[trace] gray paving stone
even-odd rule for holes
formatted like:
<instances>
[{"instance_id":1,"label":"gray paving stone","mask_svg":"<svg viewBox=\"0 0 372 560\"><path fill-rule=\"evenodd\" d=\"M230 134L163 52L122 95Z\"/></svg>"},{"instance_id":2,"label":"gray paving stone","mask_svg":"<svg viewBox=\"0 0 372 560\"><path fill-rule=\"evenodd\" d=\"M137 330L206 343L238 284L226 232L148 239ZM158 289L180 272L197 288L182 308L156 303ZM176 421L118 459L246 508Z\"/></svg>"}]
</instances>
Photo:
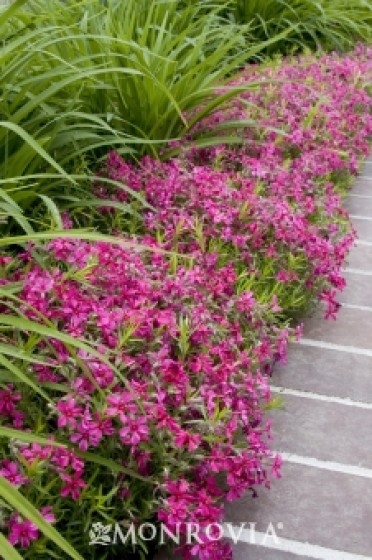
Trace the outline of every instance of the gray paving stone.
<instances>
[{"instance_id":1,"label":"gray paving stone","mask_svg":"<svg viewBox=\"0 0 372 560\"><path fill-rule=\"evenodd\" d=\"M366 160L362 169L362 176L372 176L372 160L368 159L369 160Z\"/></svg>"},{"instance_id":2,"label":"gray paving stone","mask_svg":"<svg viewBox=\"0 0 372 560\"><path fill-rule=\"evenodd\" d=\"M270 521L275 527L279 523L283 523L283 529L278 536L337 550L342 550L372 557L372 533L371 529L372 509L372 480L300 465L286 463L283 468L283 478L273 483L270 491L261 490L258 498L254 500L248 495L226 507L226 520L231 523L250 522L257 522L257 529L265 532Z\"/></svg>"},{"instance_id":3,"label":"gray paving stone","mask_svg":"<svg viewBox=\"0 0 372 560\"><path fill-rule=\"evenodd\" d=\"M344 275L347 281L346 287L339 297L342 302L357 305L372 307L372 277L370 276L351 274L345 272Z\"/></svg>"},{"instance_id":4,"label":"gray paving stone","mask_svg":"<svg viewBox=\"0 0 372 560\"><path fill-rule=\"evenodd\" d=\"M344 205L346 209L351 215L355 215L366 216L372 217L372 198L365 198L349 197L346 201ZM372 187L371 189L371 197L372 195Z\"/></svg>"},{"instance_id":5,"label":"gray paving stone","mask_svg":"<svg viewBox=\"0 0 372 560\"><path fill-rule=\"evenodd\" d=\"M322 320L322 310L318 311L310 318L305 321L304 330L304 336L311 339L343 345L372 349L372 313L355 309L341 308L338 314L336 321L331 319L327 320ZM363 277L368 279L371 286L371 296L372 294L372 277ZM354 279L357 275L352 275Z\"/></svg>"},{"instance_id":6,"label":"gray paving stone","mask_svg":"<svg viewBox=\"0 0 372 560\"><path fill-rule=\"evenodd\" d=\"M368 196L372 195L372 178L371 179L363 177L361 177L357 179L357 180L353 185L350 192L356 194L364 195L368 195ZM372 177L372 173L371 172L371 177Z\"/></svg>"},{"instance_id":7,"label":"gray paving stone","mask_svg":"<svg viewBox=\"0 0 372 560\"><path fill-rule=\"evenodd\" d=\"M372 242L372 221L360 219L353 218L352 221L353 225L357 231L358 237L360 240Z\"/></svg>"},{"instance_id":8,"label":"gray paving stone","mask_svg":"<svg viewBox=\"0 0 372 560\"><path fill-rule=\"evenodd\" d=\"M278 551L247 543L241 542L233 546L233 560L298 560L300 556L284 552ZM180 556L163 550L159 552L155 560L181 560ZM304 560L313 560L308 557L302 556L300 557Z\"/></svg>"},{"instance_id":9,"label":"gray paving stone","mask_svg":"<svg viewBox=\"0 0 372 560\"><path fill-rule=\"evenodd\" d=\"M277 450L302 456L311 457L322 460L364 467L372 469L372 451L371 447L372 421L372 410L353 407L340 404L314 400L302 397L282 394L284 408L270 412L270 416L272 420L272 431L274 438L274 446Z\"/></svg>"},{"instance_id":10,"label":"gray paving stone","mask_svg":"<svg viewBox=\"0 0 372 560\"><path fill-rule=\"evenodd\" d=\"M263 546L256 546L244 543L238 543L234 548L233 556L233 560L298 560L300 556L286 552L282 552L262 547ZM308 557L302 556L300 557L304 560L313 560Z\"/></svg>"},{"instance_id":11,"label":"gray paving stone","mask_svg":"<svg viewBox=\"0 0 372 560\"><path fill-rule=\"evenodd\" d=\"M367 246L357 245L353 246L347 258L347 266L354 268L365 270L372 270L372 246ZM339 299L343 300L342 294ZM348 276L348 281L352 280Z\"/></svg>"},{"instance_id":12,"label":"gray paving stone","mask_svg":"<svg viewBox=\"0 0 372 560\"><path fill-rule=\"evenodd\" d=\"M351 399L357 401L372 403L372 357L364 356L325 349L302 346L293 344L289 347L288 362L284 365L276 365L272 380L273 384L291 389L308 391L325 395Z\"/></svg>"}]
</instances>

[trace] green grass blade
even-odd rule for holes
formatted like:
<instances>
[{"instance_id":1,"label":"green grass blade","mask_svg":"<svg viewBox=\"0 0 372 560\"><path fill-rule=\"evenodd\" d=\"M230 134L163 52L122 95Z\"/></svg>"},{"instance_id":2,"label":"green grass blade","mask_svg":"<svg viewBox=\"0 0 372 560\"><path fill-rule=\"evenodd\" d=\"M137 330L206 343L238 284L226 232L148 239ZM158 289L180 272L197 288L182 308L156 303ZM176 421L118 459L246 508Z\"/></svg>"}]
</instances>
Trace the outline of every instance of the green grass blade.
<instances>
[{"instance_id":1,"label":"green grass blade","mask_svg":"<svg viewBox=\"0 0 372 560\"><path fill-rule=\"evenodd\" d=\"M6 427L0 426L0 437L5 437L9 439L13 439L27 443L35 443L46 446L62 447L63 448L73 449L75 454L88 462L107 467L112 473L123 473L128 475L133 478L140 480L149 484L155 484L155 481L150 477L141 476L141 475L131 469L127 468L111 459L103 457L97 453L85 452L79 450L70 444L66 444L31 433Z\"/></svg>"},{"instance_id":2,"label":"green grass blade","mask_svg":"<svg viewBox=\"0 0 372 560\"><path fill-rule=\"evenodd\" d=\"M0 475L0 496L10 505L24 517L34 523L43 534L52 541L65 553L74 560L84 560L82 556L75 550L53 526L46 521L43 517L29 501L13 486L4 478Z\"/></svg>"},{"instance_id":3,"label":"green grass blade","mask_svg":"<svg viewBox=\"0 0 372 560\"><path fill-rule=\"evenodd\" d=\"M19 136L37 153L66 179L70 182L73 182L68 174L42 147L33 137L20 126L14 123L6 121L0 121L0 127L11 130Z\"/></svg>"},{"instance_id":4,"label":"green grass blade","mask_svg":"<svg viewBox=\"0 0 372 560\"><path fill-rule=\"evenodd\" d=\"M49 402L52 402L48 395L39 387L18 367L14 363L7 359L4 355L0 354L0 364L13 374L18 380L27 385L44 399ZM21 354L20 355L20 359L22 359Z\"/></svg>"},{"instance_id":5,"label":"green grass blade","mask_svg":"<svg viewBox=\"0 0 372 560\"><path fill-rule=\"evenodd\" d=\"M0 14L0 27L6 23L19 9L19 8L27 2L27 0L15 0L2 12Z\"/></svg>"},{"instance_id":6,"label":"green grass blade","mask_svg":"<svg viewBox=\"0 0 372 560\"><path fill-rule=\"evenodd\" d=\"M22 556L19 554L17 550L13 547L5 536L4 534L0 533L0 546L1 554L4 559L5 560L23 560Z\"/></svg>"}]
</instances>

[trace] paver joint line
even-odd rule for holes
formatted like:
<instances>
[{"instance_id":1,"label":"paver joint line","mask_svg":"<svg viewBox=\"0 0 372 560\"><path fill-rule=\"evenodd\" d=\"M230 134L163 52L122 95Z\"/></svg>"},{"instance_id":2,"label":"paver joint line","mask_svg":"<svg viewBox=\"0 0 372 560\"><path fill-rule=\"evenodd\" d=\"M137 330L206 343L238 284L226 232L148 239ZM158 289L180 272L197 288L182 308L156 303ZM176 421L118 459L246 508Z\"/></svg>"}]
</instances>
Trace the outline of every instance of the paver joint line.
<instances>
[{"instance_id":1,"label":"paver joint line","mask_svg":"<svg viewBox=\"0 0 372 560\"><path fill-rule=\"evenodd\" d=\"M348 309L352 309L369 312L372 312L372 307L370 306L366 306L353 304L343 303L345 302L340 302L342 308Z\"/></svg>"},{"instance_id":2,"label":"paver joint line","mask_svg":"<svg viewBox=\"0 0 372 560\"><path fill-rule=\"evenodd\" d=\"M352 219L360 220L371 221L372 221L372 217L368 216L356 215L351 215L350 213L349 217Z\"/></svg>"},{"instance_id":3,"label":"paver joint line","mask_svg":"<svg viewBox=\"0 0 372 560\"><path fill-rule=\"evenodd\" d=\"M372 357L372 349L358 348L359 347L341 345L313 339L301 338L298 343L301 345L327 349L350 353L355 354L363 355Z\"/></svg>"},{"instance_id":4,"label":"paver joint line","mask_svg":"<svg viewBox=\"0 0 372 560\"><path fill-rule=\"evenodd\" d=\"M278 450L274 452L281 456L284 462L286 462L323 470L334 472L351 476L355 476L363 478L372 479L372 469L355 465L350 465L328 460L323 460L312 457L307 457L288 452Z\"/></svg>"},{"instance_id":5,"label":"paver joint line","mask_svg":"<svg viewBox=\"0 0 372 560\"><path fill-rule=\"evenodd\" d=\"M287 538L283 538L279 535L270 537L265 533L255 531L254 533L249 529L231 526L234 535L239 535L239 540L254 546L285 552L299 556L304 556L316 560L371 560L371 557L333 549L311 544L307 542L301 542ZM246 558L249 559L249 553Z\"/></svg>"},{"instance_id":6,"label":"paver joint line","mask_svg":"<svg viewBox=\"0 0 372 560\"><path fill-rule=\"evenodd\" d=\"M308 391L302 391L279 386L275 386L271 385L270 388L272 392L280 394L292 396L331 403L358 408L372 410L372 403L368 403L359 401L355 401L349 398L336 397L315 393Z\"/></svg>"},{"instance_id":7,"label":"paver joint line","mask_svg":"<svg viewBox=\"0 0 372 560\"><path fill-rule=\"evenodd\" d=\"M363 240L359 239L358 238L355 242L356 245L359 246L372 246L372 242L370 241Z\"/></svg>"},{"instance_id":8,"label":"paver joint line","mask_svg":"<svg viewBox=\"0 0 372 560\"><path fill-rule=\"evenodd\" d=\"M356 269L347 267L342 270L342 272L346 273L363 275L366 276L372 276L372 270Z\"/></svg>"}]
</instances>

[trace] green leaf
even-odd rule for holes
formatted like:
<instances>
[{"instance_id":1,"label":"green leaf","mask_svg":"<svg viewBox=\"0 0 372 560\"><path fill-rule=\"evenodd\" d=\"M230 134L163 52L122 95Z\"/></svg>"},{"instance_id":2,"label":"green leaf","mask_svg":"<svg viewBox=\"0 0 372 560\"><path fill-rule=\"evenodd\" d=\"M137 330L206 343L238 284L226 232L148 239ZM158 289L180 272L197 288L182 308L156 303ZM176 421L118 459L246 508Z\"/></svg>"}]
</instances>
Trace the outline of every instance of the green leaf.
<instances>
[{"instance_id":1,"label":"green leaf","mask_svg":"<svg viewBox=\"0 0 372 560\"><path fill-rule=\"evenodd\" d=\"M57 229L62 230L64 229L62 219L59 211L57 206L53 200L49 197L45 195L41 194L37 195L43 200L49 211L51 215L54 220Z\"/></svg>"},{"instance_id":2,"label":"green leaf","mask_svg":"<svg viewBox=\"0 0 372 560\"><path fill-rule=\"evenodd\" d=\"M81 451L70 444L62 443L58 441L34 434L31 432L27 432L11 428L0 426L0 437L5 437L29 443L37 443L41 445L59 447L73 449L75 454L86 461L91 462L106 467L114 473L124 473L135 479L140 480L149 484L156 484L154 480L150 477L144 477L131 469L127 468L111 459L106 458L96 453L86 452Z\"/></svg>"},{"instance_id":3,"label":"green leaf","mask_svg":"<svg viewBox=\"0 0 372 560\"><path fill-rule=\"evenodd\" d=\"M0 27L6 23L18 10L19 8L27 2L27 0L15 0L2 12L0 12Z\"/></svg>"},{"instance_id":4,"label":"green leaf","mask_svg":"<svg viewBox=\"0 0 372 560\"><path fill-rule=\"evenodd\" d=\"M149 484L157 484L151 477L145 477L140 475L131 469L124 467L118 463L110 459L104 457L95 453L85 452L75 450L76 455L87 461L106 467L113 472L121 472L126 474L133 478L140 480Z\"/></svg>"},{"instance_id":5,"label":"green leaf","mask_svg":"<svg viewBox=\"0 0 372 560\"><path fill-rule=\"evenodd\" d=\"M41 532L54 543L73 560L84 560L82 556L78 553L52 525L48 523L34 506L14 487L4 478L0 475L0 496L19 513L36 525Z\"/></svg>"},{"instance_id":6,"label":"green leaf","mask_svg":"<svg viewBox=\"0 0 372 560\"><path fill-rule=\"evenodd\" d=\"M30 443L37 443L41 445L59 447L67 448L68 446L66 444L58 442L53 439L48 439L42 436L39 436L30 432L28 432L2 426L0 426L0 437L6 437L10 439L14 439L25 442Z\"/></svg>"},{"instance_id":7,"label":"green leaf","mask_svg":"<svg viewBox=\"0 0 372 560\"><path fill-rule=\"evenodd\" d=\"M44 390L37 386L20 368L15 365L3 355L0 353L0 364L10 371L20 381L26 384L38 394L43 397L46 401L52 402L50 398L44 391ZM20 352L19 359L22 359Z\"/></svg>"},{"instance_id":8,"label":"green leaf","mask_svg":"<svg viewBox=\"0 0 372 560\"><path fill-rule=\"evenodd\" d=\"M8 121L0 121L0 127L2 127L11 130L17 134L36 152L46 161L59 172L63 177L69 181L73 182L73 181L68 174L41 146L31 135L26 132L23 128L16 124Z\"/></svg>"},{"instance_id":9,"label":"green leaf","mask_svg":"<svg viewBox=\"0 0 372 560\"><path fill-rule=\"evenodd\" d=\"M4 534L0 533L0 546L1 554L4 559L5 560L23 560L21 555L18 552L10 543Z\"/></svg>"}]
</instances>

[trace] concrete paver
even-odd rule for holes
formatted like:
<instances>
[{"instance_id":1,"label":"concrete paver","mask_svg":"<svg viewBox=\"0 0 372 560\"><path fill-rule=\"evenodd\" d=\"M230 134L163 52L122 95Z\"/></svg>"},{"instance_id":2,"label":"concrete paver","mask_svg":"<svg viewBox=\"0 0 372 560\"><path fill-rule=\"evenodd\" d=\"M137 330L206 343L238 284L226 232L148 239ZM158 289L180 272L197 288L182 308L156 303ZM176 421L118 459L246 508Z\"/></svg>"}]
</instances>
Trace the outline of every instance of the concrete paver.
<instances>
[{"instance_id":1,"label":"concrete paver","mask_svg":"<svg viewBox=\"0 0 372 560\"><path fill-rule=\"evenodd\" d=\"M358 235L360 239L368 242L372 242L372 220L362 219L360 217L354 217L353 220L354 227L355 227L358 233ZM360 216L360 214L357 214L357 216ZM372 180L371 182L371 187L372 185ZM371 190L372 192L372 187Z\"/></svg>"},{"instance_id":2,"label":"concrete paver","mask_svg":"<svg viewBox=\"0 0 372 560\"><path fill-rule=\"evenodd\" d=\"M358 275L345 272L344 275L347 281L347 284L345 289L340 296L342 302L354 305L372 307L372 276ZM367 266L372 267L372 262Z\"/></svg>"},{"instance_id":3,"label":"concrete paver","mask_svg":"<svg viewBox=\"0 0 372 560\"><path fill-rule=\"evenodd\" d=\"M319 309L314 315L305 321L304 332L304 337L321 341L333 343L341 345L358 347L363 348L372 348L372 313L357 309L342 308L339 312L336 321L332 320L322 320L323 310ZM368 279L372 290L372 277L364 277ZM350 280L350 285L354 278L354 274Z\"/></svg>"},{"instance_id":4,"label":"concrete paver","mask_svg":"<svg viewBox=\"0 0 372 560\"><path fill-rule=\"evenodd\" d=\"M370 439L372 432L372 407L368 409L356 408L341 404L289 395L282 395L285 408L277 411L273 418L272 426L276 449L304 456L316 457L317 459L372 468Z\"/></svg>"},{"instance_id":5,"label":"concrete paver","mask_svg":"<svg viewBox=\"0 0 372 560\"><path fill-rule=\"evenodd\" d=\"M372 216L372 188L371 190L371 197L366 197L362 199L357 197L350 196L347 200L344 206L348 212L352 215L358 215L367 217Z\"/></svg>"},{"instance_id":6,"label":"concrete paver","mask_svg":"<svg viewBox=\"0 0 372 560\"><path fill-rule=\"evenodd\" d=\"M368 177L364 176L360 177L355 183L352 187L351 194L361 195L368 196L372 196L372 185L371 181L372 177L372 171L370 171Z\"/></svg>"},{"instance_id":7,"label":"concrete paver","mask_svg":"<svg viewBox=\"0 0 372 560\"><path fill-rule=\"evenodd\" d=\"M324 395L372 403L372 357L349 353L343 353L333 350L298 345L294 344L290 346L287 364L276 366L273 377L273 383L278 386L283 386L290 389L306 391Z\"/></svg>"},{"instance_id":8,"label":"concrete paver","mask_svg":"<svg viewBox=\"0 0 372 560\"><path fill-rule=\"evenodd\" d=\"M352 249L349 254L347 260L347 266L351 268L362 269L368 268L372 268L372 246L355 245ZM341 296L342 301L344 301L343 294ZM354 282L353 284L352 289L354 286ZM372 211L370 215L372 216Z\"/></svg>"},{"instance_id":9,"label":"concrete paver","mask_svg":"<svg viewBox=\"0 0 372 560\"><path fill-rule=\"evenodd\" d=\"M277 550L273 550L268 548L264 548L260 546L249 546L249 556L247 556L247 548L244 543L240 543L235 546L234 552L234 560L298 560L298 556L287 552L281 552ZM302 560L314 560L310 558L302 556Z\"/></svg>"},{"instance_id":10,"label":"concrete paver","mask_svg":"<svg viewBox=\"0 0 372 560\"><path fill-rule=\"evenodd\" d=\"M372 516L372 479L368 479L301 465L286 463L283 467L283 478L275 482L269 491L261 490L256 501L247 495L237 502L228 505L226 509L227 520L238 525L244 521L257 523L257 530L265 532L270 522L276 527L281 523L284 529L276 531L278 538L284 538L304 543L321 546L329 549L364 555L370 558L372 554L372 532L369 527ZM250 545L246 544L247 560L249 560Z\"/></svg>"}]
</instances>

